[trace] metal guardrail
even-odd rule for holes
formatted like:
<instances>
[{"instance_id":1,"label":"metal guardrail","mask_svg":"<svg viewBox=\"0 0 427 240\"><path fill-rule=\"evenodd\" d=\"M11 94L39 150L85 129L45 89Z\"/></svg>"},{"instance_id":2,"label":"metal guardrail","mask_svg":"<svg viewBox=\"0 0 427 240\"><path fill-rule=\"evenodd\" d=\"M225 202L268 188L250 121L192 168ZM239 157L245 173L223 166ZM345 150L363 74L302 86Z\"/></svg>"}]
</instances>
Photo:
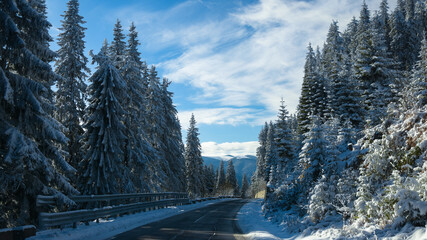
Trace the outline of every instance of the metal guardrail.
<instances>
[{"instance_id":1,"label":"metal guardrail","mask_svg":"<svg viewBox=\"0 0 427 240\"><path fill-rule=\"evenodd\" d=\"M98 195L82 195L70 196L69 198L76 203L99 202L103 202L101 201L108 202L118 200L140 199L141 200L148 201L159 200L169 198L188 198L187 193L179 193L168 192L164 193L146 193L124 194L120 194ZM48 206L53 206L57 205L57 199L53 196L46 196L38 195L36 205L38 208Z\"/></svg>"},{"instance_id":2,"label":"metal guardrail","mask_svg":"<svg viewBox=\"0 0 427 240\"><path fill-rule=\"evenodd\" d=\"M92 202L106 202L109 206L109 202L116 201L116 205L99 208L74 210L70 211L50 213L44 212L40 212L39 217L39 228L43 229L48 227L61 226L72 224L75 228L77 222L85 222L98 219L104 217L118 216L120 215L161 208L185 204L189 204L190 202L186 193L149 193L127 194L94 195L71 196L70 199L79 205ZM36 204L38 209L46 209L49 207L58 207L57 202L54 196L46 196L38 195ZM126 204L119 204L119 202L126 202ZM129 203L130 201L134 201L134 203Z\"/></svg>"},{"instance_id":3,"label":"metal guardrail","mask_svg":"<svg viewBox=\"0 0 427 240\"><path fill-rule=\"evenodd\" d=\"M147 202L135 203L123 205L115 206L111 206L95 209L88 209L69 211L65 212L51 213L40 213L39 218L39 226L42 228L72 224L75 226L75 223L89 221L104 217L111 217L118 216L122 214L139 212L140 211L145 211L150 208L161 208L175 205L189 203L188 199L170 199L168 200L162 200L154 202Z\"/></svg>"}]
</instances>

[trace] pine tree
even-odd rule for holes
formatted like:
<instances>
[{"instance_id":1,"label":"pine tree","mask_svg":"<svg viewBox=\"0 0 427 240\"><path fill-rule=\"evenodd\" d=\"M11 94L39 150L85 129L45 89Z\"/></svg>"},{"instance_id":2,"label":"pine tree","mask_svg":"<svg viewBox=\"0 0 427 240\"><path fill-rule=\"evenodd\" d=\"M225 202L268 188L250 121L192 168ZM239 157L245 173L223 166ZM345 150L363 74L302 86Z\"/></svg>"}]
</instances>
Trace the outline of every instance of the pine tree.
<instances>
[{"instance_id":1,"label":"pine tree","mask_svg":"<svg viewBox=\"0 0 427 240\"><path fill-rule=\"evenodd\" d=\"M373 50L372 65L372 71L373 81L370 85L369 90L370 94L367 96L368 108L368 121L373 125L379 124L381 119L385 117L387 110L387 106L394 98L391 87L390 87L397 75L397 70L396 72L397 65L392 58L387 45L384 28L379 15L373 16L372 25L372 46Z\"/></svg>"},{"instance_id":2,"label":"pine tree","mask_svg":"<svg viewBox=\"0 0 427 240\"><path fill-rule=\"evenodd\" d=\"M56 73L62 77L57 82L56 103L57 110L55 114L58 121L66 128L65 135L69 140L67 144L61 147L64 151L68 152L67 160L75 169L83 158L81 149L82 145L82 138L84 131L80 123L82 122L85 108L86 87L85 79L90 71L87 65L88 60L84 53L85 44L84 40L86 28L82 27L85 22L79 14L79 4L78 0L70 0L67 4L68 8L63 17L61 31L58 42L60 48L57 53L59 57L56 63Z\"/></svg>"},{"instance_id":3,"label":"pine tree","mask_svg":"<svg viewBox=\"0 0 427 240\"><path fill-rule=\"evenodd\" d=\"M277 152L276 145L274 140L275 132L275 126L271 121L269 124L267 135L266 146L265 163L266 167L265 168L266 172L265 174L266 178L265 180L267 183L270 189L273 189L278 186L276 186L277 175L276 169L277 171Z\"/></svg>"},{"instance_id":4,"label":"pine tree","mask_svg":"<svg viewBox=\"0 0 427 240\"><path fill-rule=\"evenodd\" d=\"M234 167L232 160L229 160L227 166L225 181L227 191L227 195L233 195L233 196L237 195L239 191L239 187L237 181L236 175Z\"/></svg>"},{"instance_id":5,"label":"pine tree","mask_svg":"<svg viewBox=\"0 0 427 240\"><path fill-rule=\"evenodd\" d=\"M311 126L310 131L305 134L305 140L303 141L304 145L299 155L299 165L302 172L300 178L302 181L304 192L308 193L313 183L317 181L321 175L322 168L327 162L329 158L327 148L329 145L329 143L325 137L325 132L324 127L321 123L320 119L316 116L312 116L313 122Z\"/></svg>"},{"instance_id":6,"label":"pine tree","mask_svg":"<svg viewBox=\"0 0 427 240\"><path fill-rule=\"evenodd\" d=\"M148 74L148 86L146 94L146 114L147 126L146 133L151 145L156 150L156 155L151 160L149 165L151 174L150 178L156 183L156 187L158 191L167 190L169 189L168 176L170 169L165 157L165 151L164 153L165 145L161 138L165 135L164 130L166 125L166 121L164 113L164 108L163 95L159 78L155 66L152 66Z\"/></svg>"},{"instance_id":7,"label":"pine tree","mask_svg":"<svg viewBox=\"0 0 427 240\"><path fill-rule=\"evenodd\" d=\"M202 182L203 160L201 154L201 147L198 136L199 135L198 130L196 123L193 113L190 120L190 125L187 131L187 139L185 149L185 163L186 171L185 176L186 174L187 191L190 197L200 197L202 192L202 186L203 188Z\"/></svg>"},{"instance_id":8,"label":"pine tree","mask_svg":"<svg viewBox=\"0 0 427 240\"><path fill-rule=\"evenodd\" d=\"M224 162L225 161L221 160L220 163L217 176L216 189L217 196L218 195L224 194L224 190L226 181L225 177L226 177L225 173Z\"/></svg>"},{"instance_id":9,"label":"pine tree","mask_svg":"<svg viewBox=\"0 0 427 240\"><path fill-rule=\"evenodd\" d=\"M353 63L353 69L355 78L360 89L363 103L363 108L367 110L371 104L368 97L370 96L372 92L371 85L374 81L372 70L373 56L374 52L372 44L372 34L370 28L371 24L370 15L368 8L365 2L364 2L360 13L359 24L358 23L356 42L357 40L357 45L354 58L352 59Z\"/></svg>"},{"instance_id":10,"label":"pine tree","mask_svg":"<svg viewBox=\"0 0 427 240\"><path fill-rule=\"evenodd\" d=\"M208 165L210 166L204 166L204 174L203 174L205 181L204 179L205 184L204 185L205 189L205 193L204 196L212 196L214 192L215 188L215 174L213 164Z\"/></svg>"},{"instance_id":11,"label":"pine tree","mask_svg":"<svg viewBox=\"0 0 427 240\"><path fill-rule=\"evenodd\" d=\"M70 185L68 179L62 174L71 174L76 170L68 164L56 148L57 144L65 144L67 140L60 130L60 126L49 114L52 108L50 100L52 91L50 87L57 76L52 70L48 62L52 59L55 53L49 49L48 43L51 38L47 31L50 25L46 18L44 1L21 1L8 0L0 2L0 106L0 167L0 181L2 185L0 192L0 228L19 225L34 224L37 216L35 203L36 194L55 195L58 200L72 202L64 194L75 194L79 193Z\"/></svg>"},{"instance_id":12,"label":"pine tree","mask_svg":"<svg viewBox=\"0 0 427 240\"><path fill-rule=\"evenodd\" d=\"M267 121L264 126L261 130L258 137L260 146L257 149L256 155L257 157L257 166L256 171L254 175L256 179L264 180L265 178L265 164L266 144L266 140L267 136L268 126Z\"/></svg>"},{"instance_id":13,"label":"pine tree","mask_svg":"<svg viewBox=\"0 0 427 240\"><path fill-rule=\"evenodd\" d=\"M330 105L327 92L329 85L328 80L324 76L324 68L322 64L322 60L323 56L321 55L319 47L317 47L315 64L314 72L312 73L313 79L311 90L311 99L312 97L311 106L311 114L318 116L324 123L330 116L330 109L329 105Z\"/></svg>"},{"instance_id":14,"label":"pine tree","mask_svg":"<svg viewBox=\"0 0 427 240\"><path fill-rule=\"evenodd\" d=\"M248 195L249 184L246 173L244 173L242 180L242 184L240 192L241 193L240 197L242 198L246 198Z\"/></svg>"},{"instance_id":15,"label":"pine tree","mask_svg":"<svg viewBox=\"0 0 427 240\"><path fill-rule=\"evenodd\" d=\"M324 174L322 176L313 188L310 193L308 209L308 213L310 217L313 222L317 222L322 219L323 219L327 212L333 210L332 201L334 197L333 190L331 192L331 186L328 182L328 180Z\"/></svg>"},{"instance_id":16,"label":"pine tree","mask_svg":"<svg viewBox=\"0 0 427 240\"><path fill-rule=\"evenodd\" d=\"M126 83L106 54L108 47L105 42L103 47L98 55L92 55L94 60L99 64L96 72L88 79L91 83L89 87L89 105L86 110L87 115L85 125L86 131L84 136L85 144L84 148L85 154L83 161L79 164L79 168L85 171L81 173L79 181L81 190L83 194L105 194L118 193L123 190L123 183L127 183L128 179L123 179L125 170L123 163L123 142L127 136L124 135L125 127L122 122L124 111L120 104L123 100L126 87Z\"/></svg>"},{"instance_id":17,"label":"pine tree","mask_svg":"<svg viewBox=\"0 0 427 240\"><path fill-rule=\"evenodd\" d=\"M348 46L344 49L349 59L354 59L356 54L357 41L356 40L358 25L359 24L356 18L354 16L348 25L346 29L343 34L343 38L344 46Z\"/></svg>"},{"instance_id":18,"label":"pine tree","mask_svg":"<svg viewBox=\"0 0 427 240\"><path fill-rule=\"evenodd\" d=\"M426 105L427 105L427 41L425 37L422 42L421 50L419 56L420 60L417 62L412 73L411 78L413 87L412 88L412 93L416 96L417 104L418 107L422 107Z\"/></svg>"},{"instance_id":19,"label":"pine tree","mask_svg":"<svg viewBox=\"0 0 427 240\"><path fill-rule=\"evenodd\" d=\"M299 100L298 109L298 122L299 130L300 134L305 134L308 130L308 126L310 125L310 121L309 116L313 113L311 108L313 103L312 88L314 84L315 58L315 54L310 44L308 47L308 52L306 56L306 60L304 68L304 77L302 85L301 95Z\"/></svg>"},{"instance_id":20,"label":"pine tree","mask_svg":"<svg viewBox=\"0 0 427 240\"><path fill-rule=\"evenodd\" d=\"M388 6L388 0L382 0L380 5L380 9L378 15L379 16L380 28L381 28L383 33L384 33L385 41L388 48L390 48L391 39L390 38L390 26L389 21L390 23L390 17L388 11L389 7Z\"/></svg>"},{"instance_id":21,"label":"pine tree","mask_svg":"<svg viewBox=\"0 0 427 240\"><path fill-rule=\"evenodd\" d=\"M285 178L284 174L290 173L293 169L294 165L295 153L295 147L293 144L293 136L288 123L288 117L289 119L288 112L284 104L284 100L282 99L278 115L278 119L276 123L275 139L276 145L275 147L277 152L278 163L280 162L281 169L279 168L278 176L279 182Z\"/></svg>"},{"instance_id":22,"label":"pine tree","mask_svg":"<svg viewBox=\"0 0 427 240\"><path fill-rule=\"evenodd\" d=\"M132 34L129 39L129 43L123 57L124 61L120 65L122 66L119 70L126 84L127 88L126 93L121 104L124 109L123 123L125 127L124 132L126 137L124 144L123 165L126 166L124 174L125 179L133 179L129 181L124 185L124 192L149 191L149 184L147 164L149 164L150 159L154 158L156 155L155 151L148 142L144 127L146 126L145 115L145 91L144 87L138 50L137 49L138 43L136 39L137 35L133 27Z\"/></svg>"},{"instance_id":23,"label":"pine tree","mask_svg":"<svg viewBox=\"0 0 427 240\"><path fill-rule=\"evenodd\" d=\"M113 30L113 35L114 37L112 42L111 43L109 51L109 55L112 60L112 61L117 68L121 68L123 65L125 60L124 58L126 50L126 44L124 40L125 39L125 35L123 33L122 27L121 23L119 19L117 19L115 26Z\"/></svg>"},{"instance_id":24,"label":"pine tree","mask_svg":"<svg viewBox=\"0 0 427 240\"><path fill-rule=\"evenodd\" d=\"M178 120L176 107L174 106L172 101L173 93L168 91L168 87L172 83L165 78L163 80L161 92L162 92L165 122L162 139L164 148L163 151L170 170L169 181L173 191L183 191L185 188L185 184L184 177L185 175L183 166L185 166L184 154L184 146L182 142L181 127L179 120Z\"/></svg>"},{"instance_id":25,"label":"pine tree","mask_svg":"<svg viewBox=\"0 0 427 240\"><path fill-rule=\"evenodd\" d=\"M407 50L408 50L408 34L406 29L407 25L405 19L405 12L401 5L398 0L398 5L393 12L391 16L390 24L391 28L390 33L391 42L390 45L390 49L395 59L401 66L400 70L408 70L410 67L410 62Z\"/></svg>"}]
</instances>

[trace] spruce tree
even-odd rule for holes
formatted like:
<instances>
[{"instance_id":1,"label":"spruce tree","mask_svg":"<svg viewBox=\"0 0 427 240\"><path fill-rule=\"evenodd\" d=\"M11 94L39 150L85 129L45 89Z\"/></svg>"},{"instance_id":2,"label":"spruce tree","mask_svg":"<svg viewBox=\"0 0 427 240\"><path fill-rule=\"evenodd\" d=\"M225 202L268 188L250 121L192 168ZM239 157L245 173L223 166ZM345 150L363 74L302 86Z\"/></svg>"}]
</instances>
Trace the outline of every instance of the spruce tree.
<instances>
[{"instance_id":1,"label":"spruce tree","mask_svg":"<svg viewBox=\"0 0 427 240\"><path fill-rule=\"evenodd\" d=\"M240 197L242 198L246 198L248 195L249 184L246 173L245 172L242 178L242 183L240 191Z\"/></svg>"},{"instance_id":2,"label":"spruce tree","mask_svg":"<svg viewBox=\"0 0 427 240\"><path fill-rule=\"evenodd\" d=\"M171 83L168 79L164 78L162 84L161 89L163 101L164 113L165 118L165 122L162 139L163 144L164 148L163 150L165 158L168 163L169 168L170 172L169 179L170 185L174 187L170 190L177 191L181 191L185 190L185 175L184 170L185 162L183 152L184 154L184 146L182 142L181 127L179 120L177 116L177 110L172 101L173 93L168 90L168 88Z\"/></svg>"},{"instance_id":3,"label":"spruce tree","mask_svg":"<svg viewBox=\"0 0 427 240\"><path fill-rule=\"evenodd\" d=\"M281 104L279 109L278 118L276 122L275 141L276 146L275 146L277 153L277 160L281 167L278 173L278 178L284 179L284 174L290 173L293 169L294 165L295 153L295 147L293 143L293 137L288 121L289 115L288 117L288 112L284 104L284 100L282 98Z\"/></svg>"},{"instance_id":4,"label":"spruce tree","mask_svg":"<svg viewBox=\"0 0 427 240\"><path fill-rule=\"evenodd\" d=\"M299 166L302 172L301 176L300 176L303 192L308 193L315 182L319 179L321 175L322 169L328 161L329 156L328 155L327 147L329 146L329 143L325 137L325 130L324 126L321 121L317 116L312 116L313 123L310 128L310 131L305 134L305 140L303 141L304 145L299 155Z\"/></svg>"},{"instance_id":5,"label":"spruce tree","mask_svg":"<svg viewBox=\"0 0 427 240\"><path fill-rule=\"evenodd\" d=\"M69 184L68 179L63 175L72 173L76 170L67 163L57 149L57 144L65 144L67 140L60 130L60 126L49 114L51 107L50 97L52 80L58 78L48 63L55 54L48 47L48 43L51 38L47 31L50 25L46 18L44 1L22 1L6 0L0 2L0 124L0 181L2 185L0 192L0 228L19 225L34 224L37 216L35 203L36 196L39 194L56 196L58 200L71 202L64 194L75 194L79 193Z\"/></svg>"},{"instance_id":6,"label":"spruce tree","mask_svg":"<svg viewBox=\"0 0 427 240\"><path fill-rule=\"evenodd\" d=\"M313 98L312 94L314 82L315 60L315 55L311 45L309 45L304 68L304 77L302 85L301 95L299 100L298 109L298 125L300 134L305 134L308 130L308 126L310 125L310 121L309 116L313 113L311 108L313 103Z\"/></svg>"},{"instance_id":7,"label":"spruce tree","mask_svg":"<svg viewBox=\"0 0 427 240\"><path fill-rule=\"evenodd\" d=\"M413 71L411 76L412 84L412 92L416 97L417 103L417 107L422 107L426 105L427 105L427 41L425 37L422 42L421 50L419 56L420 59L416 64Z\"/></svg>"},{"instance_id":8,"label":"spruce tree","mask_svg":"<svg viewBox=\"0 0 427 240\"><path fill-rule=\"evenodd\" d=\"M278 160L276 144L275 139L275 135L276 129L275 125L271 122L270 121L267 134L266 147L266 153L265 158L266 168L265 166L266 174L265 172L266 177L265 181L267 182L268 191L270 191L274 190L277 186L277 182L278 178L277 173Z\"/></svg>"},{"instance_id":9,"label":"spruce tree","mask_svg":"<svg viewBox=\"0 0 427 240\"><path fill-rule=\"evenodd\" d=\"M185 161L186 173L185 171L186 178L187 192L191 198L200 197L202 193L203 183L202 177L203 169L203 160L201 154L201 147L200 142L198 137L199 133L193 113L190 120L190 125L187 131L187 137L185 149Z\"/></svg>"},{"instance_id":10,"label":"spruce tree","mask_svg":"<svg viewBox=\"0 0 427 240\"><path fill-rule=\"evenodd\" d=\"M166 119L164 113L164 105L162 89L159 77L157 76L157 72L155 66L152 66L148 74L148 88L145 96L146 100L146 112L147 128L146 130L147 136L151 145L156 151L156 155L150 161L150 167L151 179L153 179L157 186L156 187L158 191L162 191L167 190L171 187L168 182L168 174L170 173L170 169L165 157L165 151L164 153L165 146L162 138L165 134Z\"/></svg>"},{"instance_id":11,"label":"spruce tree","mask_svg":"<svg viewBox=\"0 0 427 240\"><path fill-rule=\"evenodd\" d=\"M410 66L410 61L408 58L408 36L406 28L405 12L403 8L399 3L393 12L391 16L390 25L391 30L390 31L390 39L391 37L390 49L395 59L400 65L400 70L409 70Z\"/></svg>"},{"instance_id":12,"label":"spruce tree","mask_svg":"<svg viewBox=\"0 0 427 240\"><path fill-rule=\"evenodd\" d=\"M97 71L90 77L89 96L89 105L86 110L87 114L85 124L86 131L84 137L85 144L84 148L85 154L83 161L80 163L79 168L84 170L79 177L80 188L83 194L105 194L118 193L123 190L123 182L126 183L130 179L123 179L125 170L123 162L123 141L127 138L124 134L125 128L123 124L123 117L124 111L121 105L125 93L126 83L116 68L107 56L107 46L105 42L103 47L98 55L93 55L93 60L98 63Z\"/></svg>"},{"instance_id":13,"label":"spruce tree","mask_svg":"<svg viewBox=\"0 0 427 240\"><path fill-rule=\"evenodd\" d=\"M221 160L220 163L217 176L216 189L217 196L218 195L222 195L224 194L224 190L226 181L225 177L226 177L225 173L224 162L225 161Z\"/></svg>"},{"instance_id":14,"label":"spruce tree","mask_svg":"<svg viewBox=\"0 0 427 240\"><path fill-rule=\"evenodd\" d=\"M112 60L113 63L117 68L121 68L123 65L125 60L124 58L126 50L126 42L124 41L125 37L120 20L118 18L115 25L115 26L113 30L113 40L111 43L109 51L109 55Z\"/></svg>"},{"instance_id":15,"label":"spruce tree","mask_svg":"<svg viewBox=\"0 0 427 240\"><path fill-rule=\"evenodd\" d=\"M237 181L236 175L234 167L232 160L229 160L227 166L225 181L227 192L228 195L232 195L234 196L238 194L239 188Z\"/></svg>"},{"instance_id":16,"label":"spruce tree","mask_svg":"<svg viewBox=\"0 0 427 240\"><path fill-rule=\"evenodd\" d=\"M65 126L65 135L69 140L67 144L62 146L62 150L68 152L67 160L72 166L76 168L82 159L82 137L84 132L80 122L82 122L85 108L86 88L87 86L85 82L87 75L90 71L87 65L88 60L84 53L85 43L83 39L85 35L84 31L87 29L81 25L84 24L83 17L79 15L79 4L78 0L70 0L67 4L68 8L63 15L62 26L59 30L63 31L59 35L58 44L60 48L57 52L59 57L56 63L56 73L62 77L58 79L57 85L56 100L56 111L55 115L57 120Z\"/></svg>"},{"instance_id":17,"label":"spruce tree","mask_svg":"<svg viewBox=\"0 0 427 240\"><path fill-rule=\"evenodd\" d=\"M260 146L257 149L256 155L257 157L257 166L256 170L254 174L256 179L264 180L265 178L265 164L266 144L266 140L267 136L268 126L267 121L261 130L258 137L259 143Z\"/></svg>"}]
</instances>

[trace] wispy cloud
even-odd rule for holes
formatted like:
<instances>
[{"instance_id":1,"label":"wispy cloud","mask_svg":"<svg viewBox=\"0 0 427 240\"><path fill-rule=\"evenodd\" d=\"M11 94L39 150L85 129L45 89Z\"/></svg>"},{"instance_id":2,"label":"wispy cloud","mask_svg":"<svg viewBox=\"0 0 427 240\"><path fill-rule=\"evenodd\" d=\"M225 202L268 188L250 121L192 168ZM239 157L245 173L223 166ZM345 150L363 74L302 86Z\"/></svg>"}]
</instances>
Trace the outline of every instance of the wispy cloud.
<instances>
[{"instance_id":1,"label":"wispy cloud","mask_svg":"<svg viewBox=\"0 0 427 240\"><path fill-rule=\"evenodd\" d=\"M189 111L180 111L178 114L182 127L184 130L188 128L188 123L193 113L198 124L205 124L210 125L214 124L225 125L247 125L256 126L260 125L269 120L272 116L265 117L265 111L249 108L211 108L213 109L205 108L201 109L196 109Z\"/></svg>"},{"instance_id":2,"label":"wispy cloud","mask_svg":"<svg viewBox=\"0 0 427 240\"><path fill-rule=\"evenodd\" d=\"M256 154L256 150L259 145L259 143L255 141L250 141L252 142L228 142L219 144L214 142L205 142L201 144L202 146L202 155L205 156L220 156L231 155L235 156L248 155L254 155Z\"/></svg>"},{"instance_id":3,"label":"wispy cloud","mask_svg":"<svg viewBox=\"0 0 427 240\"><path fill-rule=\"evenodd\" d=\"M247 107L255 104L264 106L266 111L270 113L276 111L281 97L283 97L292 113L296 110L303 74L303 67L307 44L311 42L315 45L322 45L329 26L332 20L339 20L343 29L352 16L357 15L361 5L361 1L346 0L317 0L313 1L281 0L262 0L257 4L245 7L230 15L222 21L214 24L198 24L194 27L175 32L174 38L181 41L186 49L180 57L162 63L169 78L175 81L189 83L202 91L195 95L194 101L198 103L214 102L221 106ZM367 3L377 8L379 4L372 0ZM186 39L192 35L191 44L187 44Z\"/></svg>"},{"instance_id":4,"label":"wispy cloud","mask_svg":"<svg viewBox=\"0 0 427 240\"><path fill-rule=\"evenodd\" d=\"M322 46L332 20L338 20L342 31L353 15L358 17L362 1L346 0L313 0L309 1L293 0L261 0L255 4L243 6L230 12L222 20L198 19L180 24L173 21L179 16L184 16L193 9L203 7L203 1L189 0L163 12L150 13L128 8L120 11L121 16L149 26L153 33L148 36L148 47L159 46L164 49L170 48L180 52L177 56L159 63L168 78L177 83L189 84L197 90L187 98L196 104L207 104L216 109L204 110L196 109L199 121L209 124L233 124L262 123L266 116L274 116L279 106L281 97L285 99L286 104L291 112L295 112L301 88L305 55L308 43ZM370 9L377 9L380 1L376 0L367 0ZM182 112L180 116L183 123L188 119L184 116L188 112ZM230 114L232 108L238 114ZM220 113L216 115L209 112Z\"/></svg>"}]
</instances>

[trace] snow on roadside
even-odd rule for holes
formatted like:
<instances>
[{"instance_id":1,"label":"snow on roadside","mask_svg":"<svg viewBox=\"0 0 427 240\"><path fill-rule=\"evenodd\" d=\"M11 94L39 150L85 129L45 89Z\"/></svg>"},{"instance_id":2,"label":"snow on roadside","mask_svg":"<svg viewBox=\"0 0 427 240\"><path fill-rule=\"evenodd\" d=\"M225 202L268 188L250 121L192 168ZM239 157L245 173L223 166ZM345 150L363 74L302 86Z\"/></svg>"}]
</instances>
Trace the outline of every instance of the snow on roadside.
<instances>
[{"instance_id":1,"label":"snow on roadside","mask_svg":"<svg viewBox=\"0 0 427 240\"><path fill-rule=\"evenodd\" d=\"M69 227L62 230L58 229L54 229L37 232L37 235L27 239L30 240L45 240L49 239L62 240L78 240L83 239L100 240L112 237L119 234L133 229L140 226L161 220L173 216L180 214L212 204L224 201L228 201L231 199L222 199L218 200L214 200L188 205L171 207L147 212L143 212L110 219L102 220L98 223L94 222L90 222L88 226L84 224L78 224L76 229Z\"/></svg>"},{"instance_id":2,"label":"snow on roadside","mask_svg":"<svg viewBox=\"0 0 427 240\"><path fill-rule=\"evenodd\" d=\"M248 240L277 240L281 239L288 240L315 240L338 239L342 240L346 239L361 240L371 239L386 240L427 240L427 231L425 227L419 227L415 228L411 226L404 227L398 231L396 230L391 231L375 229L373 226L362 229L358 229L352 226L346 226L344 229L336 227L336 224L330 224L329 227L317 229L311 232L307 229L301 233L296 233L288 231L282 226L267 220L263 215L261 208L262 200L254 200L244 205L240 210L238 214L238 223L243 233L243 237Z\"/></svg>"}]
</instances>

